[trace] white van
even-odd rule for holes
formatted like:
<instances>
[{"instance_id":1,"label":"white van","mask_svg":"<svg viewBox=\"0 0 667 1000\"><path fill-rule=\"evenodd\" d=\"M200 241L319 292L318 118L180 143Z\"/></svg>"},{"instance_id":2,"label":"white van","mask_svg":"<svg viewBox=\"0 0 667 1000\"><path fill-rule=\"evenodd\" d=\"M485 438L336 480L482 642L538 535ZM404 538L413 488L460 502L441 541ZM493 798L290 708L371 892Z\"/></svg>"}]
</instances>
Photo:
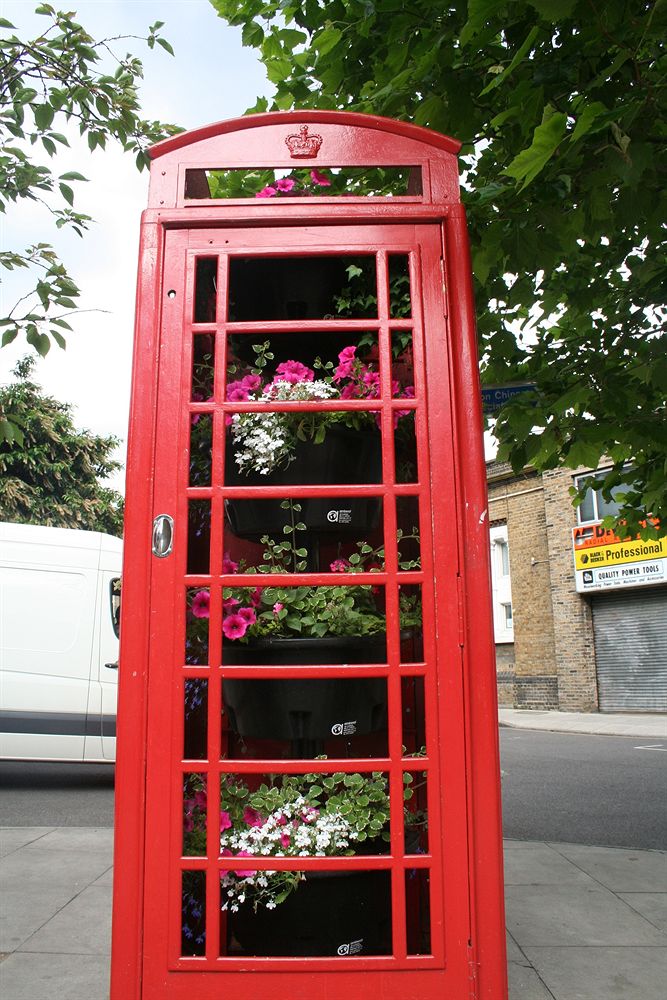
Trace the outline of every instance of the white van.
<instances>
[{"instance_id":1,"label":"white van","mask_svg":"<svg viewBox=\"0 0 667 1000\"><path fill-rule=\"evenodd\" d=\"M107 762L115 761L118 660L118 633L122 539L98 532L18 524L0 523L0 759Z\"/></svg>"}]
</instances>

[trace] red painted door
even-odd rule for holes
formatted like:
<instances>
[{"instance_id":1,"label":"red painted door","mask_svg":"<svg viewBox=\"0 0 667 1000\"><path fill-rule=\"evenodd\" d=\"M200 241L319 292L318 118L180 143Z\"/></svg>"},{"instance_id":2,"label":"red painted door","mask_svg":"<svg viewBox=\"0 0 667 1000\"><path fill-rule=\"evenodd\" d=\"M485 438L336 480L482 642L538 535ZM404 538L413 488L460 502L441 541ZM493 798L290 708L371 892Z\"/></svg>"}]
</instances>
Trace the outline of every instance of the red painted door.
<instances>
[{"instance_id":1,"label":"red painted door","mask_svg":"<svg viewBox=\"0 0 667 1000\"><path fill-rule=\"evenodd\" d=\"M333 1000L370 994L398 1000L468 996L470 930L464 726L453 437L441 226L411 223L384 225L167 230L162 269L162 309L153 513L175 520L172 554L152 561L147 735L146 828L142 996L146 999L238 995L254 1000L280 995L296 1000L316 995ZM272 462L293 433L293 462L276 475ZM286 618L309 634L281 646L279 633ZM308 399L294 401L305 381Z\"/></svg>"}]
</instances>

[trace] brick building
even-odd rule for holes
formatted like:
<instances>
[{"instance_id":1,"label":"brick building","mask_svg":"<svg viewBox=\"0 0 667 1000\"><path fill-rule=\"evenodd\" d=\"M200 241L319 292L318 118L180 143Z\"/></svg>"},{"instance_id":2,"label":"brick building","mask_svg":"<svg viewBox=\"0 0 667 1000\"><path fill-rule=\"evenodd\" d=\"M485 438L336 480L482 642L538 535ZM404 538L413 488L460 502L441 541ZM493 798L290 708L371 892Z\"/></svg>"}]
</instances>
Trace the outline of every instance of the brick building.
<instances>
[{"instance_id":1,"label":"brick building","mask_svg":"<svg viewBox=\"0 0 667 1000\"><path fill-rule=\"evenodd\" d=\"M562 469L540 474L529 467L516 475L507 464L494 461L487 463L499 704L534 709L559 709L565 711L667 711L667 557L667 538L653 550L658 553L649 587L620 576L637 572L634 562L608 571L604 584L598 582L599 570L575 574L573 531L579 523L582 535L591 535L600 518L611 511L597 491L591 491L591 501L575 512L569 491L578 473ZM577 592L584 576L592 592Z\"/></svg>"}]
</instances>

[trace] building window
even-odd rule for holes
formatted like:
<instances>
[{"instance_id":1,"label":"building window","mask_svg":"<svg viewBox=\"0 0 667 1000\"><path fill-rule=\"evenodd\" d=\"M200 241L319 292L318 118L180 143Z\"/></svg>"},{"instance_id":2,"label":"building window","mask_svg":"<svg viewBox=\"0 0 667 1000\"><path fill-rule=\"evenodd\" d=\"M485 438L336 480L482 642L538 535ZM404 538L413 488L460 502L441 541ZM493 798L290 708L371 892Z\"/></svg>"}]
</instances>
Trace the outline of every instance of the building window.
<instances>
[{"instance_id":1,"label":"building window","mask_svg":"<svg viewBox=\"0 0 667 1000\"><path fill-rule=\"evenodd\" d=\"M612 500L606 500L602 495L601 489L596 489L594 485L589 485L585 493L584 499L577 509L577 518L579 524L599 521L608 516L614 516L618 514L620 509L620 502L614 499L627 490L628 484L622 483L612 489ZM607 474L608 470L596 473L591 473L575 477L575 486L579 490L586 480L593 480L603 481Z\"/></svg>"},{"instance_id":2,"label":"building window","mask_svg":"<svg viewBox=\"0 0 667 1000\"><path fill-rule=\"evenodd\" d=\"M494 524L490 530L492 582L492 593L495 643L514 643L512 620L512 595L510 571L510 563L507 524Z\"/></svg>"},{"instance_id":3,"label":"building window","mask_svg":"<svg viewBox=\"0 0 667 1000\"><path fill-rule=\"evenodd\" d=\"M504 620L505 628L509 630L513 629L513 612L511 603L503 603L502 607L504 615Z\"/></svg>"},{"instance_id":4,"label":"building window","mask_svg":"<svg viewBox=\"0 0 667 1000\"><path fill-rule=\"evenodd\" d=\"M506 539L496 539L495 544L498 555L498 567L499 571L502 576L509 576L510 572L509 561L509 551L508 544Z\"/></svg>"}]
</instances>

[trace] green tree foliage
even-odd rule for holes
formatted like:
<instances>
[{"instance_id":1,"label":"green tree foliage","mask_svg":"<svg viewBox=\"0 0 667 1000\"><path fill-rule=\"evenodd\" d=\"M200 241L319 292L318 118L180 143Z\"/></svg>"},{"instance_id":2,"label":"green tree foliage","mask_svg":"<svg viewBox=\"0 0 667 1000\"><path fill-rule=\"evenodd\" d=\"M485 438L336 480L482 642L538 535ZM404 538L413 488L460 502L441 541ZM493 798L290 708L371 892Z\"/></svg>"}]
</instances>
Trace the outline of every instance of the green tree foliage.
<instances>
[{"instance_id":1,"label":"green tree foliage","mask_svg":"<svg viewBox=\"0 0 667 1000\"><path fill-rule=\"evenodd\" d=\"M81 236L92 220L89 216L75 210L73 184L87 180L79 172L67 172L58 176L40 160L54 158L59 148L70 145L63 129L73 125L87 140L90 150L103 149L112 140L134 156L140 170L148 163L146 147L179 129L142 118L137 89L143 75L142 62L131 54L118 58L113 51L128 35L96 41L75 19L74 12L64 13L45 3L35 9L45 19L44 31L32 40L20 38L10 22L0 17L0 211L5 212L9 204L20 205L24 199L42 204L56 230L68 226ZM3 347L22 334L38 353L45 356L53 341L64 348L66 332L71 329L66 318L76 307L79 289L50 243L42 242L25 248L0 250L0 263L6 270L28 269L33 287L0 318ZM158 34L164 22L155 22L144 39L152 49L156 44L173 54L172 46Z\"/></svg>"},{"instance_id":2,"label":"green tree foliage","mask_svg":"<svg viewBox=\"0 0 667 1000\"><path fill-rule=\"evenodd\" d=\"M109 457L119 441L112 436L104 437L77 430L72 419L72 407L44 394L40 387L31 380L34 359L26 356L14 369L15 382L0 388L0 423L10 411L21 431L19 440L12 432L0 444L0 520L101 531L121 536L123 524L123 498L119 493L104 486L100 482L120 468L122 464Z\"/></svg>"},{"instance_id":3,"label":"green tree foliage","mask_svg":"<svg viewBox=\"0 0 667 1000\"><path fill-rule=\"evenodd\" d=\"M666 259L665 249L666 69L667 0L326 0L210 0L220 15L233 25L242 25L244 43L257 49L276 88L272 108L310 107L350 109L409 120L461 138L464 195L471 232L483 380L492 384L519 378L536 382L536 391L504 407L494 428L502 451L517 469L529 462L541 470L562 465L593 468L606 456L614 465L606 489L617 483L627 462L634 466L621 515L633 533L649 511L667 521L667 361L664 342ZM259 100L253 111L267 110L268 102Z\"/></svg>"}]
</instances>

